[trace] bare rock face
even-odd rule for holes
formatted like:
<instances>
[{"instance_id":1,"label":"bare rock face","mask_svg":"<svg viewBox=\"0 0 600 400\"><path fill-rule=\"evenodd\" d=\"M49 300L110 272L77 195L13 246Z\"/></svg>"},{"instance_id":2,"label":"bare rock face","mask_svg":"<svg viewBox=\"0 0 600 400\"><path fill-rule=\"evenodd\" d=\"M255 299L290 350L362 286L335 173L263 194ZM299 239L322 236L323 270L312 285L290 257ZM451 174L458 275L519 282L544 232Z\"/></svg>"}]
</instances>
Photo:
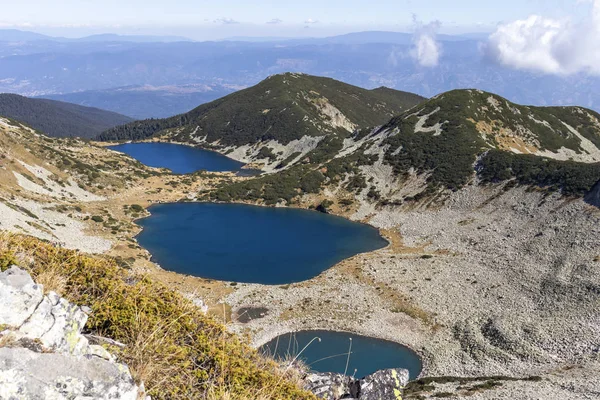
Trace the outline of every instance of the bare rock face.
<instances>
[{"instance_id":1,"label":"bare rock face","mask_svg":"<svg viewBox=\"0 0 600 400\"><path fill-rule=\"evenodd\" d=\"M42 353L21 347L0 348L0 398L6 399L113 399L134 400L138 398L138 390L126 366L108 361L97 357L74 357L66 354L56 353Z\"/></svg>"},{"instance_id":2,"label":"bare rock face","mask_svg":"<svg viewBox=\"0 0 600 400\"><path fill-rule=\"evenodd\" d=\"M409 372L405 369L391 369L379 371L362 379L360 382L360 395L357 397L361 400L384 400L388 399L392 400L401 399L402 391L404 387L409 381Z\"/></svg>"},{"instance_id":3,"label":"bare rock face","mask_svg":"<svg viewBox=\"0 0 600 400\"><path fill-rule=\"evenodd\" d=\"M13 267L0 274L0 305L0 324L4 324L10 326L21 326L31 315L40 303L43 297L42 287L34 282L26 271Z\"/></svg>"},{"instance_id":4,"label":"bare rock face","mask_svg":"<svg viewBox=\"0 0 600 400\"><path fill-rule=\"evenodd\" d=\"M315 373L307 376L305 380L305 388L315 394L318 398L327 399L355 398L358 393L358 386L352 378L341 374L329 373Z\"/></svg>"},{"instance_id":5,"label":"bare rock face","mask_svg":"<svg viewBox=\"0 0 600 400\"><path fill-rule=\"evenodd\" d=\"M319 373L309 374L305 379L304 388L312 392L319 398L330 400L348 399L363 400L394 400L401 399L403 388L408 383L409 377L409 372L404 369L390 369L388 370L382 370L358 380L341 374L329 373Z\"/></svg>"},{"instance_id":6,"label":"bare rock face","mask_svg":"<svg viewBox=\"0 0 600 400\"><path fill-rule=\"evenodd\" d=\"M91 345L81 332L88 318L87 314L79 307L70 303L53 292L43 295L43 286L35 284L29 274L25 271L14 266L0 274L0 334L0 399L114 399L135 400L144 397L143 391L136 386L127 366L114 362L114 357L101 346Z\"/></svg>"}]
</instances>

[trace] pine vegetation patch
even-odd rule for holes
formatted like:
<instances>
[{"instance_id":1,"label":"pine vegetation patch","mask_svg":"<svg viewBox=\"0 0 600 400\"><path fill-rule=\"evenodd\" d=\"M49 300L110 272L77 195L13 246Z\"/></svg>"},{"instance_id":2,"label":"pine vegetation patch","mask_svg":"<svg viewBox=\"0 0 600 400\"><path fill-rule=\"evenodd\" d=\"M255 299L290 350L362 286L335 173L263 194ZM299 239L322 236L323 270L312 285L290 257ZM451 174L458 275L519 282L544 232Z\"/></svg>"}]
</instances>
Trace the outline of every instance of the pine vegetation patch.
<instances>
[{"instance_id":1,"label":"pine vegetation patch","mask_svg":"<svg viewBox=\"0 0 600 400\"><path fill-rule=\"evenodd\" d=\"M478 175L484 183L497 183L513 179L520 185L532 185L554 191L560 191L563 195L574 196L584 196L600 179L600 163L589 164L570 161L561 161L532 155L518 154L495 150L491 150L480 160L478 168Z\"/></svg>"}]
</instances>

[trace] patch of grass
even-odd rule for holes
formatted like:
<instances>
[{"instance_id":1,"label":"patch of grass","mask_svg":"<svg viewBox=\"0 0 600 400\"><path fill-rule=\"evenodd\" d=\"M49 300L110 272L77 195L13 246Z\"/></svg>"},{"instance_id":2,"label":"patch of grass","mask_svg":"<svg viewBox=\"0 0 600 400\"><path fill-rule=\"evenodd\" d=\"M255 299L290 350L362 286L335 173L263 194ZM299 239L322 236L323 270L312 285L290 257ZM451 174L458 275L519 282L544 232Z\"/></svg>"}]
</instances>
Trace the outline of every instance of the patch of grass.
<instances>
[{"instance_id":1,"label":"patch of grass","mask_svg":"<svg viewBox=\"0 0 600 400\"><path fill-rule=\"evenodd\" d=\"M15 251L13 251L7 248L3 248L5 249L0 250L0 272L3 272L7 270L10 266L15 265L18 261L14 252Z\"/></svg>"},{"instance_id":2,"label":"patch of grass","mask_svg":"<svg viewBox=\"0 0 600 400\"><path fill-rule=\"evenodd\" d=\"M29 270L35 280L44 279L44 271L51 271L55 279L61 279L62 291L67 299L76 304L89 306L93 310L85 328L93 334L107 337L126 344L124 348L115 347L110 349L123 362L128 364L137 382L143 381L153 399L199 399L206 398L223 399L227 396L232 399L316 399L313 395L303 391L293 382L289 371L284 371L272 360L266 359L239 337L228 332L222 324L202 313L192 302L173 290L144 276L119 267L113 258L87 256L74 251L55 247L43 241L22 235L2 234L0 238L0 265L17 264Z\"/></svg>"}]
</instances>

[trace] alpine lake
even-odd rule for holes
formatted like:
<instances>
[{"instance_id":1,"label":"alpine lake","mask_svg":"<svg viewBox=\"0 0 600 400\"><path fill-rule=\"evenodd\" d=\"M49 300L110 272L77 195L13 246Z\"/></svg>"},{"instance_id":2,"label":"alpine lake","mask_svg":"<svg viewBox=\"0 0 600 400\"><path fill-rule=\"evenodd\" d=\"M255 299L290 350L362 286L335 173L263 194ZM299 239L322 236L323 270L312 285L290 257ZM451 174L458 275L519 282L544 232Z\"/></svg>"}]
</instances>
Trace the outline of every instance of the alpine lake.
<instances>
[{"instance_id":1,"label":"alpine lake","mask_svg":"<svg viewBox=\"0 0 600 400\"><path fill-rule=\"evenodd\" d=\"M152 259L164 269L183 274L224 281L273 285L283 285L311 279L343 260L360 253L373 251L387 246L387 241L371 226L320 212L288 208L263 207L239 204L204 203L168 203L154 205L149 208L150 216L137 222L143 229L137 237L138 242L152 254ZM361 377L386 368L407 368L412 380L422 371L421 359L414 351L397 343L343 332L327 331L300 331L279 336L263 346L260 350L275 357L288 359L298 355L313 371L345 373ZM132 157L149 166L169 168L175 174L189 174L200 170L239 172L244 164L214 152L183 145L164 143L130 143L110 147Z\"/></svg>"}]
</instances>

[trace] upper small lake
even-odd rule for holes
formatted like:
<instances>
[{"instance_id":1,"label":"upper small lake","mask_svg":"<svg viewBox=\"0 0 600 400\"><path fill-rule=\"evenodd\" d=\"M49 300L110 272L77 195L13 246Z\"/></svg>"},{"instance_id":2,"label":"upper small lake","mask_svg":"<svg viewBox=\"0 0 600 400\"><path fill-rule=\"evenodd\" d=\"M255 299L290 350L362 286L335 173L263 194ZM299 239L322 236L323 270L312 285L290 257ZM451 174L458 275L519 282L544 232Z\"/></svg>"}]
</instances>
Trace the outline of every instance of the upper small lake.
<instances>
[{"instance_id":1,"label":"upper small lake","mask_svg":"<svg viewBox=\"0 0 600 400\"><path fill-rule=\"evenodd\" d=\"M154 260L165 269L176 272L211 279L239 282L269 284L285 284L307 280L314 277L342 260L363 252L372 251L386 246L387 242L373 227L334 216L312 211L286 208L274 208L235 204L193 203L169 203L150 206L151 216L137 222L144 228L137 238L141 246L149 250Z\"/></svg>"},{"instance_id":2,"label":"upper small lake","mask_svg":"<svg viewBox=\"0 0 600 400\"><path fill-rule=\"evenodd\" d=\"M325 372L344 373L350 347L350 338L352 338L352 344L348 366L347 375L353 375L356 368L355 377L361 378L382 369L403 368L408 370L410 379L416 379L422 370L422 363L420 358L412 349L397 343L343 332L327 331L300 331L279 336L260 348L262 352L278 359L290 360L297 355L312 340L316 337L321 338L320 342L315 340L300 354L299 359L303 360L314 372Z\"/></svg>"},{"instance_id":3,"label":"upper small lake","mask_svg":"<svg viewBox=\"0 0 600 400\"><path fill-rule=\"evenodd\" d=\"M180 174L187 174L202 170L213 172L239 171L244 164L213 151L205 150L189 146L170 143L144 142L142 143L129 143L113 146L109 146L110 149L124 153L134 158L144 164L153 167L170 169L173 173Z\"/></svg>"}]
</instances>

